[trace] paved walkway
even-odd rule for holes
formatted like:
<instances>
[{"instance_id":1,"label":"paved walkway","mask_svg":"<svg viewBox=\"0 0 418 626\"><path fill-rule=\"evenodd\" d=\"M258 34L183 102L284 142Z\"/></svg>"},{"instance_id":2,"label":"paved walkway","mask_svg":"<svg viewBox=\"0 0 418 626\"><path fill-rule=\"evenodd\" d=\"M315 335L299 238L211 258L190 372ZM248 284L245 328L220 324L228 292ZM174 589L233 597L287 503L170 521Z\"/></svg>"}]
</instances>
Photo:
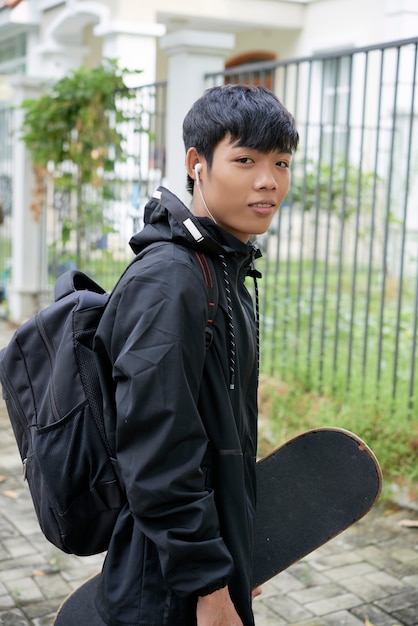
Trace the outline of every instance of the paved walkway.
<instances>
[{"instance_id":1,"label":"paved walkway","mask_svg":"<svg viewBox=\"0 0 418 626\"><path fill-rule=\"evenodd\" d=\"M400 524L403 520L418 520L418 508L400 508L391 512L382 503L357 524L265 585L262 596L255 600L256 626L418 626L418 529ZM56 609L64 597L84 579L100 568L104 556L81 558L62 554L45 540L38 526L27 487L22 480L20 460L2 400L0 400L0 626L51 626ZM0 320L0 348L7 343L11 330Z\"/></svg>"}]
</instances>

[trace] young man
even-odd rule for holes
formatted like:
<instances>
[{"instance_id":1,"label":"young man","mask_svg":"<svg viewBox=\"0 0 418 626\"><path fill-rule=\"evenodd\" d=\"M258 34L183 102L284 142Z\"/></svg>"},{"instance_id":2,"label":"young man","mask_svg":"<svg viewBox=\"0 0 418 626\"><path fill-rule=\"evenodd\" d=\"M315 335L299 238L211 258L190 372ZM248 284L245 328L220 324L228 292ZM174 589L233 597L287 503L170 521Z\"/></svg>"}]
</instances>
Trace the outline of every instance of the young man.
<instances>
[{"instance_id":1,"label":"young man","mask_svg":"<svg viewBox=\"0 0 418 626\"><path fill-rule=\"evenodd\" d=\"M270 91L262 87L230 85L210 89L195 103L183 121L188 187L193 197L190 213L172 193L160 187L145 209L145 228L131 239L131 248L144 257L132 265L113 293L98 330L96 346L103 378L108 387L104 400L107 429L118 458L129 502L120 514L103 569L96 605L105 623L114 626L253 626L251 573L255 505L255 469L257 434L258 345L252 300L244 284L258 253L250 238L267 230L289 189L291 156L299 141L293 118ZM209 283L215 278L217 305L209 333L207 328L211 310L204 275ZM211 263L202 270L198 262L210 257Z\"/></svg>"}]
</instances>

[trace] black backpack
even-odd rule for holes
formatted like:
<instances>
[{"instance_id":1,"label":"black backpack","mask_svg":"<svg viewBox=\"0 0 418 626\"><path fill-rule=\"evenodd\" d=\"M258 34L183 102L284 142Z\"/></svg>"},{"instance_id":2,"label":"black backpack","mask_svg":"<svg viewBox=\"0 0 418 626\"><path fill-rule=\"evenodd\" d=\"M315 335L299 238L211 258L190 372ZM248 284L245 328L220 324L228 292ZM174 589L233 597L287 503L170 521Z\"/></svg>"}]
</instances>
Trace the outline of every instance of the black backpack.
<instances>
[{"instance_id":1,"label":"black backpack","mask_svg":"<svg viewBox=\"0 0 418 626\"><path fill-rule=\"evenodd\" d=\"M102 409L102 397L93 347L95 333L109 298L109 294L82 272L75 270L58 277L55 289L55 302L35 315L17 330L8 346L0 352L0 379L7 408L23 464L24 475L28 482L32 498L41 529L48 540L64 552L85 556L107 550L117 517L126 499L115 456L110 448L104 429ZM210 259L201 253L195 253L208 290L208 334L217 304L217 289L214 270ZM142 257L142 252L133 262Z\"/></svg>"}]
</instances>

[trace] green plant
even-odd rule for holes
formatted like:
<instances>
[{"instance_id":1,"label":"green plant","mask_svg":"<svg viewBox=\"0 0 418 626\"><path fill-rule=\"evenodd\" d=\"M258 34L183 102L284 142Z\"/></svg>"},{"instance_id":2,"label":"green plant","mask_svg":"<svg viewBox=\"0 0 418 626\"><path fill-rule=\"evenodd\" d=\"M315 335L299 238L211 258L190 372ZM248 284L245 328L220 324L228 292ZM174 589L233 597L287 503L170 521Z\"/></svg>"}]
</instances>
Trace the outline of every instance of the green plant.
<instances>
[{"instance_id":1,"label":"green plant","mask_svg":"<svg viewBox=\"0 0 418 626\"><path fill-rule=\"evenodd\" d=\"M364 172L354 165L341 159L331 162L323 162L317 163L312 160L296 161L293 173L293 181L289 201L302 207L304 211L324 210L341 215L346 219L356 212L360 202L362 206L370 208L372 204L377 180L374 173Z\"/></svg>"},{"instance_id":2,"label":"green plant","mask_svg":"<svg viewBox=\"0 0 418 626\"><path fill-rule=\"evenodd\" d=\"M111 232L113 228L111 220L107 219L103 208L105 201L112 198L115 179L115 164L125 161L127 156L121 125L128 117L117 105L117 94L123 93L124 98L134 97L134 93L126 88L124 78L130 71L119 67L116 61L106 60L102 66L93 69L83 66L73 71L50 87L48 91L38 99L27 99L21 104L25 112L22 130L22 138L32 156L36 183L32 206L35 216L39 216L44 204L44 176L52 176L55 189L63 188L69 196L72 210L61 222L61 237L64 248L74 237L76 261L79 267L83 265L83 252L89 244L88 235L89 229L93 229L97 238Z\"/></svg>"}]
</instances>

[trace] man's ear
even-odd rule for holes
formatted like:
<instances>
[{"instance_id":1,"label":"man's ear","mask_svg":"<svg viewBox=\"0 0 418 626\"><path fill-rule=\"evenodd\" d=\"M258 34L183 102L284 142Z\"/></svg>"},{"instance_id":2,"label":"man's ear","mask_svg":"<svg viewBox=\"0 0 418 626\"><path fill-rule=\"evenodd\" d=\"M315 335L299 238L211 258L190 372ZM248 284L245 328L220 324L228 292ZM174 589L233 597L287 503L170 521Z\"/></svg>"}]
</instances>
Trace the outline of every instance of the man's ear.
<instances>
[{"instance_id":1,"label":"man's ear","mask_svg":"<svg viewBox=\"0 0 418 626\"><path fill-rule=\"evenodd\" d=\"M196 179L195 167L197 164L202 162L202 159L194 146L188 149L186 156L186 167L188 175L194 180Z\"/></svg>"}]
</instances>

